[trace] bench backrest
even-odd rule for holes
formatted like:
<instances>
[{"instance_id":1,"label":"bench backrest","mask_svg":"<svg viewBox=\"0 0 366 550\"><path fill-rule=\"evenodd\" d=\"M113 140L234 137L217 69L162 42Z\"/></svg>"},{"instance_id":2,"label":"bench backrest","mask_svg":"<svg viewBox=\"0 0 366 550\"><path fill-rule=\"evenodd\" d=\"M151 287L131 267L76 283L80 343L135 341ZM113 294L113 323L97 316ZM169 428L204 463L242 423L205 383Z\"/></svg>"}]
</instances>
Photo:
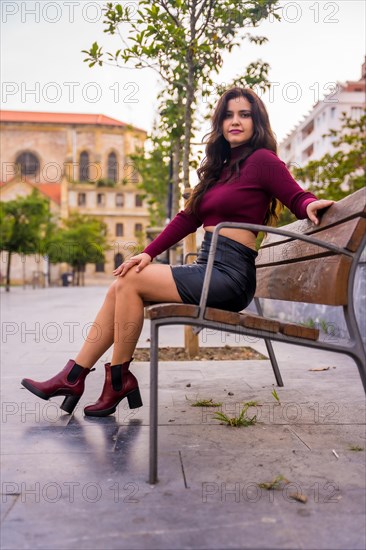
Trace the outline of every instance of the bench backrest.
<instances>
[{"instance_id":1,"label":"bench backrest","mask_svg":"<svg viewBox=\"0 0 366 550\"><path fill-rule=\"evenodd\" d=\"M257 269L257 297L331 305L346 305L348 300L348 279L353 257L338 254L316 245L299 240L268 233L262 244L256 261ZM288 225L282 228L296 233L309 235L317 239L346 249L352 252L356 252L361 244L366 228L366 189L361 189L334 204L324 212L319 225L315 226L308 220L301 220Z\"/></svg>"}]
</instances>

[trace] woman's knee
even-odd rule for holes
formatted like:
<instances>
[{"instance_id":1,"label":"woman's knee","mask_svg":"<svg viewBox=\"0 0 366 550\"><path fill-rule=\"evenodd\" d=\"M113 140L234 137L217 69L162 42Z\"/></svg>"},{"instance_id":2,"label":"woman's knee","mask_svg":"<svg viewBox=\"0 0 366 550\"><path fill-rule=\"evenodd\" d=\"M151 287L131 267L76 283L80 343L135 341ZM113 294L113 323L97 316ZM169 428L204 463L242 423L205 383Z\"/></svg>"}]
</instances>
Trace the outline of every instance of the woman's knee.
<instances>
[{"instance_id":1,"label":"woman's knee","mask_svg":"<svg viewBox=\"0 0 366 550\"><path fill-rule=\"evenodd\" d=\"M110 286L106 294L106 298L108 298L115 299L116 293L116 284L118 281L119 280L115 280Z\"/></svg>"},{"instance_id":2,"label":"woman's knee","mask_svg":"<svg viewBox=\"0 0 366 550\"><path fill-rule=\"evenodd\" d=\"M112 286L114 290L114 293L129 290L127 289L132 290L133 286L133 276L132 278L128 271L128 273L123 277L118 277Z\"/></svg>"}]
</instances>

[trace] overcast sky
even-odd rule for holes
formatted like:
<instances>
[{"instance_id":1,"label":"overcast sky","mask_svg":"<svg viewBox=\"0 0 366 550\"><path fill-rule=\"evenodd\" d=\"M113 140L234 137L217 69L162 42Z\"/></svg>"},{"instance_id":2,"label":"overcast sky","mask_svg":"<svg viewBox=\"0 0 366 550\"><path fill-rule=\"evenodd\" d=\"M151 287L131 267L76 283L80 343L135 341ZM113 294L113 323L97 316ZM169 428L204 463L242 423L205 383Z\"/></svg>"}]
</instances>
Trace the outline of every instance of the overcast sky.
<instances>
[{"instance_id":1,"label":"overcast sky","mask_svg":"<svg viewBox=\"0 0 366 550\"><path fill-rule=\"evenodd\" d=\"M157 75L150 70L127 70L108 67L89 69L80 50L88 49L95 40L112 52L120 46L119 38L106 36L103 31L101 7L105 2L77 1L13 1L1 0L1 73L2 83L1 108L13 110L95 113L104 114L135 125L150 131L157 106L156 95L159 85ZM365 2L361 0L313 1L313 0L282 1L282 22L266 21L254 33L266 35L270 41L264 46L254 46L245 41L230 54L225 55L225 62L217 82L227 82L239 74L247 64L259 58L270 64L270 80L274 85L271 93L263 96L270 115L271 123L279 141L303 118L317 100L329 92L336 82L360 79L365 50ZM132 7L137 4L132 0L126 0Z\"/></svg>"}]
</instances>

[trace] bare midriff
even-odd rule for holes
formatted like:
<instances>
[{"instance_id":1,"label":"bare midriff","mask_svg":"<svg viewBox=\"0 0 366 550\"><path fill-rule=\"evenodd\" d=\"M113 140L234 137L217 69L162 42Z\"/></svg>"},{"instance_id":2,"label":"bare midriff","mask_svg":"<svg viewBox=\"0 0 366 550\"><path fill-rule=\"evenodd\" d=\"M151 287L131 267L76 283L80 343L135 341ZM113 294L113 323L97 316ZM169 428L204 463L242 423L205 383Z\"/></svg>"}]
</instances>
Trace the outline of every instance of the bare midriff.
<instances>
[{"instance_id":1,"label":"bare midriff","mask_svg":"<svg viewBox=\"0 0 366 550\"><path fill-rule=\"evenodd\" d=\"M225 237L229 238L238 242L256 251L256 237L254 233L250 231L245 229L227 228L222 228L219 234ZM216 226L205 226L204 230L212 233Z\"/></svg>"}]
</instances>

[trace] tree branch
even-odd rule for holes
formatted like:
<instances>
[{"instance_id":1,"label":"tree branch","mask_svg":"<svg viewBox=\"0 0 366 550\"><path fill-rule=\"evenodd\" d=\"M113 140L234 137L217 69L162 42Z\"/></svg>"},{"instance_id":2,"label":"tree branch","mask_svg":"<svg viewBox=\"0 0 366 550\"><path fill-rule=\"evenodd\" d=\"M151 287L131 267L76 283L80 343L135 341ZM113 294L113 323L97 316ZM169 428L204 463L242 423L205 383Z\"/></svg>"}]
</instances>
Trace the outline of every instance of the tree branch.
<instances>
[{"instance_id":1,"label":"tree branch","mask_svg":"<svg viewBox=\"0 0 366 550\"><path fill-rule=\"evenodd\" d=\"M203 11L207 5L210 0L203 0L203 1L202 5L197 14L197 20L199 19ZM212 3L212 0L211 1L210 3Z\"/></svg>"},{"instance_id":2,"label":"tree branch","mask_svg":"<svg viewBox=\"0 0 366 550\"><path fill-rule=\"evenodd\" d=\"M136 54L134 54L135 59L137 59L141 64L145 64L142 68L151 68L161 76L161 78L170 84L174 82L171 80L161 72L158 68L153 65L151 65L145 60ZM122 35L120 30L119 28L117 29L121 40L125 46L128 51L129 48L128 44ZM120 68L132 69L133 68L131 67L127 67L119 65L117 61L117 67ZM136 68L134 67L133 67L134 70Z\"/></svg>"},{"instance_id":3,"label":"tree branch","mask_svg":"<svg viewBox=\"0 0 366 550\"><path fill-rule=\"evenodd\" d=\"M170 10L166 4L164 0L160 0L160 1L156 2L161 5L161 6L175 23L178 26L176 27L182 28L182 24L181 23L174 14L172 14Z\"/></svg>"},{"instance_id":4,"label":"tree branch","mask_svg":"<svg viewBox=\"0 0 366 550\"><path fill-rule=\"evenodd\" d=\"M209 0L209 5L207 14L206 19L199 31L198 31L196 39L199 40L199 39L205 31L209 22L211 17L211 13L213 8L214 0ZM207 1L205 3L207 6Z\"/></svg>"}]
</instances>

